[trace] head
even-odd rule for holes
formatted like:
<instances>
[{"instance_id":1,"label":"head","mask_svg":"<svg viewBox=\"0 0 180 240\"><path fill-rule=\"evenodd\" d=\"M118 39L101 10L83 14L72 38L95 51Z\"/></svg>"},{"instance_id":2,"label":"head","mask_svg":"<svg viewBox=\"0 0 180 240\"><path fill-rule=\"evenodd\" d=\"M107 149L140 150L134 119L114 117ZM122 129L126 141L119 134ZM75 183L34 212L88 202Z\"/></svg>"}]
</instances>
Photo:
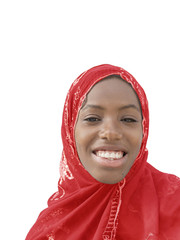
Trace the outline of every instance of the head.
<instances>
[{"instance_id":1,"label":"head","mask_svg":"<svg viewBox=\"0 0 180 240\"><path fill-rule=\"evenodd\" d=\"M63 154L63 160L60 168L62 179L66 177L71 179L75 178L80 185L83 181L89 182L96 181L107 184L115 184L126 178L126 181L132 178L141 166L143 167L147 157L147 153L146 144L148 135L149 123L148 104L146 96L143 89L131 74L121 68L106 64L94 67L83 73L75 80L70 89L66 99L63 115L62 130L62 138L64 147Z\"/></svg>"},{"instance_id":2,"label":"head","mask_svg":"<svg viewBox=\"0 0 180 240\"><path fill-rule=\"evenodd\" d=\"M139 152L141 145L143 136L142 117L140 102L135 92L129 83L123 80L118 76L113 75L101 80L100 82L96 83L88 93L84 102L79 112L75 128L75 139L78 156L85 169L97 180L103 183L114 184L121 181L127 174L131 168Z\"/></svg>"}]
</instances>

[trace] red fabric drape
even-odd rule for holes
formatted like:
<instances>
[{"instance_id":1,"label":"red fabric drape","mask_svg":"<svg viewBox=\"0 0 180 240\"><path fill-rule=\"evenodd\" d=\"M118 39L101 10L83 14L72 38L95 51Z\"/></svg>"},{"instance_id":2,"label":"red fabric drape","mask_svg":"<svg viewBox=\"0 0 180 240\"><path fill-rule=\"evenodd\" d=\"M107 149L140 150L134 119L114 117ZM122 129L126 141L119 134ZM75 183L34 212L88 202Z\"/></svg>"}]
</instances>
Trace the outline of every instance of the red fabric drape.
<instances>
[{"instance_id":1,"label":"red fabric drape","mask_svg":"<svg viewBox=\"0 0 180 240\"><path fill-rule=\"evenodd\" d=\"M67 95L64 107L61 132L62 130L63 151L60 166L60 179L58 185L58 192L52 195L48 202L48 208L41 212L36 222L27 235L26 240L67 240L125 240L176 240L180 239L180 179L173 175L162 173L151 166L147 161L148 152L146 148L149 126L149 119L148 104L146 96L142 88L138 83L133 76L123 69L115 66L105 64L100 66L94 67L80 75L73 83ZM84 168L80 162L76 150L74 138L74 129L80 107L87 94L90 90L97 82L110 75L118 75L126 81L130 83L138 95L141 105L143 117L143 138L140 151L132 167L127 175L120 183L114 184L103 184L94 179Z\"/></svg>"}]
</instances>

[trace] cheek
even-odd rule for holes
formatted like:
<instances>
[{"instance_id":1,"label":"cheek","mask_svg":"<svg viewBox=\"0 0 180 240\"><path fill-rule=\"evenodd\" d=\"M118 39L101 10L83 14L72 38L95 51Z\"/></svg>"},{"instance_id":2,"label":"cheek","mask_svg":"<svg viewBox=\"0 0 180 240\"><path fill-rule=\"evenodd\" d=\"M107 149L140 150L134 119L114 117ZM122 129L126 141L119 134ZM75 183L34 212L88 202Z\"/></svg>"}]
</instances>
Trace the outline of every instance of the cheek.
<instances>
[{"instance_id":1,"label":"cheek","mask_svg":"<svg viewBox=\"0 0 180 240\"><path fill-rule=\"evenodd\" d=\"M80 146L84 146L84 145L86 142L86 137L82 130L79 130L78 127L75 131L75 137L76 147L77 145L79 149Z\"/></svg>"},{"instance_id":2,"label":"cheek","mask_svg":"<svg viewBox=\"0 0 180 240\"><path fill-rule=\"evenodd\" d=\"M85 152L86 152L90 142L90 136L87 130L83 129L83 128L78 126L78 123L75 129L75 139L76 147L79 157L81 157L80 155L84 154L82 153Z\"/></svg>"},{"instance_id":3,"label":"cheek","mask_svg":"<svg viewBox=\"0 0 180 240\"><path fill-rule=\"evenodd\" d=\"M139 152L141 145L143 137L143 133L141 128L139 129L138 129L130 133L129 138L131 146L134 151Z\"/></svg>"},{"instance_id":4,"label":"cheek","mask_svg":"<svg viewBox=\"0 0 180 240\"><path fill-rule=\"evenodd\" d=\"M74 134L75 141L76 149L79 155L79 153L81 144L82 144L83 140L81 136L81 132L77 130L79 129L77 128L76 127Z\"/></svg>"},{"instance_id":5,"label":"cheek","mask_svg":"<svg viewBox=\"0 0 180 240\"><path fill-rule=\"evenodd\" d=\"M83 129L82 127L78 127L78 124L75 130L74 135L76 147L76 149L79 160L85 169L87 169L87 170L91 168L89 165L88 158L90 150L89 151L90 141L90 137L87 130Z\"/></svg>"},{"instance_id":6,"label":"cheek","mask_svg":"<svg viewBox=\"0 0 180 240\"><path fill-rule=\"evenodd\" d=\"M80 161L82 164L83 154L83 146L82 142L83 144L83 139L81 135L81 131L78 131L78 128L76 128L74 134L76 149L77 154Z\"/></svg>"},{"instance_id":7,"label":"cheek","mask_svg":"<svg viewBox=\"0 0 180 240\"><path fill-rule=\"evenodd\" d=\"M84 148L90 146L90 145L96 137L97 131L95 131L92 127L90 128L87 127L77 123L76 127L74 132L76 145L79 145L80 148Z\"/></svg>"},{"instance_id":8,"label":"cheek","mask_svg":"<svg viewBox=\"0 0 180 240\"><path fill-rule=\"evenodd\" d=\"M141 147L143 136L142 130L141 132L139 132L136 138L135 144L137 147L137 148L138 153Z\"/></svg>"}]
</instances>

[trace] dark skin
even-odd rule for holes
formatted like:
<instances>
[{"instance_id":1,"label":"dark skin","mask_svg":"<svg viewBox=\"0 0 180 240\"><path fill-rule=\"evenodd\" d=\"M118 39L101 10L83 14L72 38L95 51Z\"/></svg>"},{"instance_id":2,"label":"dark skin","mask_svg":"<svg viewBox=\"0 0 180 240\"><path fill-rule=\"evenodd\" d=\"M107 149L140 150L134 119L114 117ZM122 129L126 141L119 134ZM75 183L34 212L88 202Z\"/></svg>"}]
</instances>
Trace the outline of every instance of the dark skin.
<instances>
[{"instance_id":1,"label":"dark skin","mask_svg":"<svg viewBox=\"0 0 180 240\"><path fill-rule=\"evenodd\" d=\"M139 152L143 136L142 121L141 108L136 94L130 85L116 76L112 76L97 83L90 91L87 96L86 101L83 105L79 113L75 129L75 137L77 152L80 160L84 167L97 181L108 184L114 184L119 182L126 176L133 164Z\"/></svg>"}]
</instances>

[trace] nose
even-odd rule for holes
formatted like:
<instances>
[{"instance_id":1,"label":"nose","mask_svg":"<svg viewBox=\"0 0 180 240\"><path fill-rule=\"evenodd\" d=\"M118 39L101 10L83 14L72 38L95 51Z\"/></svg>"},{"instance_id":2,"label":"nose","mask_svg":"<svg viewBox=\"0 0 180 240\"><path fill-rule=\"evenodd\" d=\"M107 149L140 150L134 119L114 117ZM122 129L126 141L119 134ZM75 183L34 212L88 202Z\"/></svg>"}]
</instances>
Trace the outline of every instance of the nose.
<instances>
[{"instance_id":1,"label":"nose","mask_svg":"<svg viewBox=\"0 0 180 240\"><path fill-rule=\"evenodd\" d=\"M109 121L108 123L101 125L101 130L99 132L99 137L102 139L110 141L116 141L121 139L123 135L122 132L122 130L119 125L113 122L114 121Z\"/></svg>"}]
</instances>

